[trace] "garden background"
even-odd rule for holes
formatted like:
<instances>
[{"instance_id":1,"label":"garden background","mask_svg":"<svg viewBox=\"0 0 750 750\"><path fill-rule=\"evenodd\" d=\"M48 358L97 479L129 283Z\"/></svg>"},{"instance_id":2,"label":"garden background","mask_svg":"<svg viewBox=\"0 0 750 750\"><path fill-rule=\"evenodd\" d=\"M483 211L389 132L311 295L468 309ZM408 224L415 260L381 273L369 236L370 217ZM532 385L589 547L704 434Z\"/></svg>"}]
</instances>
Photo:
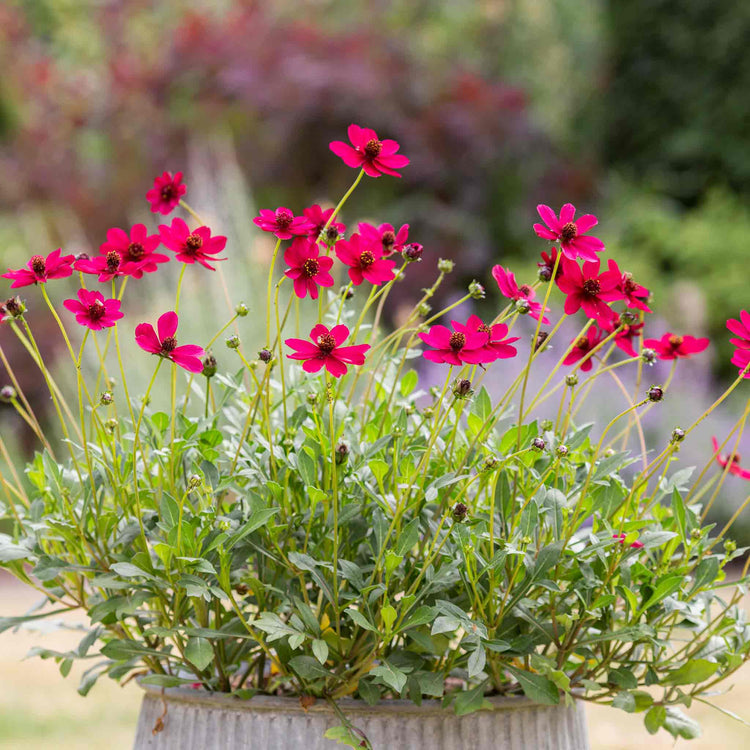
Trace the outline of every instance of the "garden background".
<instances>
[{"instance_id":1,"label":"garden background","mask_svg":"<svg viewBox=\"0 0 750 750\"><path fill-rule=\"evenodd\" d=\"M412 161L402 180L373 181L348 204L344 218L410 223L410 238L424 244L426 262L415 266L416 284L426 286L438 257L455 259L456 271L442 301L458 295L474 277L489 289L487 309L498 300L486 271L495 262L512 268L522 283L534 281L539 242L531 229L537 202L557 206L567 201L601 218L597 232L623 268L652 290L659 319L649 321L653 336L668 330L713 338L708 352L683 365L664 405L650 416L646 430L655 439L692 420L733 375L724 321L749 306L750 170L750 5L739 0L478 0L470 4L459 0L332 0L245 2L234 0L4 0L0 13L0 267L19 267L34 253L96 251L109 227L151 220L143 195L162 170L184 171L191 201L228 240L233 263L228 290L216 282L188 287L192 330L213 334L212 311L225 311L225 297L262 309L262 270L273 246L251 225L258 208L329 203L342 194L350 178L326 147L354 121L398 140ZM63 681L54 663L20 659L30 645L60 646L76 636L65 629L46 634L28 629L0 636L0 748L129 746L137 709L138 689L99 683L85 701L75 692L76 674ZM590 710L594 748L668 747L671 738L649 739L638 718L614 711ZM712 748L750 737L750 730L703 706L690 712L704 724L704 738L691 747ZM729 401L681 451L685 466L706 461L711 437L733 423L738 401ZM48 404L43 384L2 327L0 343L19 365L38 412ZM13 437L14 462L22 462L36 446L9 409L0 405L0 431ZM165 309L168 284L150 278L140 285L144 321ZM35 598L0 577L0 616L27 610ZM740 478L730 478L712 516L724 523L748 493ZM43 310L30 312L30 321L44 336L48 359L63 353L62 342ZM717 702L746 716L750 677L746 667L730 694ZM750 515L735 526L738 543L750 545ZM241 333L250 346L263 335L252 328L252 313ZM413 284L396 294L392 320L409 298ZM592 413L609 408L604 391L593 399ZM669 371L657 365L654 383ZM63 282L53 292L69 297Z\"/></svg>"}]
</instances>

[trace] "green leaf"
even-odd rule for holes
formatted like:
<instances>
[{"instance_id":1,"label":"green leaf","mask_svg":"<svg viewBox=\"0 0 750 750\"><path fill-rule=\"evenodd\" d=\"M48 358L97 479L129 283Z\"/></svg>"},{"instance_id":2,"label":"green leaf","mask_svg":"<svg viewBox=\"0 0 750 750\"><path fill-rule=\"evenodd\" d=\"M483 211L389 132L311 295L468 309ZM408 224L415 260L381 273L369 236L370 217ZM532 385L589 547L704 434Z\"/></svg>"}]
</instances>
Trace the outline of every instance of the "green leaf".
<instances>
[{"instance_id":1,"label":"green leaf","mask_svg":"<svg viewBox=\"0 0 750 750\"><path fill-rule=\"evenodd\" d=\"M391 632L393 623L394 623L397 617L397 613L395 609L390 604L386 604L381 610L381 616L386 628L386 632L389 633Z\"/></svg>"},{"instance_id":2,"label":"green leaf","mask_svg":"<svg viewBox=\"0 0 750 750\"><path fill-rule=\"evenodd\" d=\"M132 563L124 562L115 563L109 568L114 571L120 576L125 578L136 577L140 577L153 578L153 576Z\"/></svg>"},{"instance_id":3,"label":"green leaf","mask_svg":"<svg viewBox=\"0 0 750 750\"><path fill-rule=\"evenodd\" d=\"M695 569L694 574L694 579L690 594L700 589L704 586L713 582L719 574L720 563L718 556L710 556L702 560Z\"/></svg>"},{"instance_id":4,"label":"green leaf","mask_svg":"<svg viewBox=\"0 0 750 750\"><path fill-rule=\"evenodd\" d=\"M675 488L672 493L672 508L682 542L685 543L687 538L687 534L686 511L683 499L679 491Z\"/></svg>"},{"instance_id":5,"label":"green leaf","mask_svg":"<svg viewBox=\"0 0 750 750\"><path fill-rule=\"evenodd\" d=\"M454 711L457 716L463 716L480 710L483 706L485 701L484 694L484 682L469 690L460 692L456 696L454 706Z\"/></svg>"},{"instance_id":6,"label":"green leaf","mask_svg":"<svg viewBox=\"0 0 750 750\"><path fill-rule=\"evenodd\" d=\"M378 630L369 621L364 614L355 609L347 608L345 611L354 622L361 627L369 631L378 633Z\"/></svg>"},{"instance_id":7,"label":"green leaf","mask_svg":"<svg viewBox=\"0 0 750 750\"><path fill-rule=\"evenodd\" d=\"M279 508L262 508L253 512L248 519L226 542L226 549L229 550L241 540L264 525L275 515L279 512Z\"/></svg>"},{"instance_id":8,"label":"green leaf","mask_svg":"<svg viewBox=\"0 0 750 750\"><path fill-rule=\"evenodd\" d=\"M325 663L328 657L329 650L328 645L325 640L319 639L315 639L312 643L312 649L313 653L322 666Z\"/></svg>"},{"instance_id":9,"label":"green leaf","mask_svg":"<svg viewBox=\"0 0 750 750\"><path fill-rule=\"evenodd\" d=\"M651 596L642 606L639 613L642 614L650 608L667 597L679 590L684 580L683 576L674 574L664 578L658 583Z\"/></svg>"},{"instance_id":10,"label":"green leaf","mask_svg":"<svg viewBox=\"0 0 750 750\"><path fill-rule=\"evenodd\" d=\"M368 466L375 477L378 484L379 485L383 484L383 480L389 469L389 464L382 460L378 459L374 459L368 462Z\"/></svg>"},{"instance_id":11,"label":"green leaf","mask_svg":"<svg viewBox=\"0 0 750 750\"><path fill-rule=\"evenodd\" d=\"M151 422L157 432L162 433L166 431L170 424L170 416L163 412L157 412L151 416Z\"/></svg>"},{"instance_id":12,"label":"green leaf","mask_svg":"<svg viewBox=\"0 0 750 750\"><path fill-rule=\"evenodd\" d=\"M185 650L185 657L200 671L204 670L213 660L214 656L214 652L210 642L206 638L200 637L191 637L188 641Z\"/></svg>"},{"instance_id":13,"label":"green leaf","mask_svg":"<svg viewBox=\"0 0 750 750\"><path fill-rule=\"evenodd\" d=\"M662 682L671 685L693 685L698 684L706 680L714 674L719 669L719 664L703 659L695 659L687 662L677 669L669 672L662 678Z\"/></svg>"},{"instance_id":14,"label":"green leaf","mask_svg":"<svg viewBox=\"0 0 750 750\"><path fill-rule=\"evenodd\" d=\"M397 555L405 555L408 551L412 549L419 539L419 519L415 518L407 524L398 537L395 550Z\"/></svg>"},{"instance_id":15,"label":"green leaf","mask_svg":"<svg viewBox=\"0 0 750 750\"><path fill-rule=\"evenodd\" d=\"M654 705L646 714L644 718L644 723L648 732L653 735L664 725L666 718L666 708L662 705Z\"/></svg>"},{"instance_id":16,"label":"green leaf","mask_svg":"<svg viewBox=\"0 0 750 750\"><path fill-rule=\"evenodd\" d=\"M460 625L459 620L451 616L441 615L435 619L431 631L431 635L434 635L442 633L455 631Z\"/></svg>"},{"instance_id":17,"label":"green leaf","mask_svg":"<svg viewBox=\"0 0 750 750\"><path fill-rule=\"evenodd\" d=\"M479 675L484 668L486 661L486 653L484 648L479 644L471 653L468 660L468 675L470 678Z\"/></svg>"},{"instance_id":18,"label":"green leaf","mask_svg":"<svg viewBox=\"0 0 750 750\"><path fill-rule=\"evenodd\" d=\"M514 677L519 683L525 695L534 702L546 705L558 705L560 701L560 694L558 689L552 681L542 675L533 673L509 665L505 667Z\"/></svg>"},{"instance_id":19,"label":"green leaf","mask_svg":"<svg viewBox=\"0 0 750 750\"><path fill-rule=\"evenodd\" d=\"M668 707L666 710L666 718L663 725L665 729L676 738L693 739L701 736L701 729L699 724L688 717L678 709L674 707Z\"/></svg>"},{"instance_id":20,"label":"green leaf","mask_svg":"<svg viewBox=\"0 0 750 750\"><path fill-rule=\"evenodd\" d=\"M194 678L182 678L174 675L158 674L152 674L139 679L140 684L152 685L160 687L175 687L196 682Z\"/></svg>"},{"instance_id":21,"label":"green leaf","mask_svg":"<svg viewBox=\"0 0 750 750\"><path fill-rule=\"evenodd\" d=\"M339 744L359 749L368 745L363 745L364 739L364 735L358 735L351 729L343 725L328 728L323 736L327 739L335 740Z\"/></svg>"},{"instance_id":22,"label":"green leaf","mask_svg":"<svg viewBox=\"0 0 750 750\"><path fill-rule=\"evenodd\" d=\"M416 370L410 370L401 378L400 388L401 394L405 397L410 395L414 390L418 383L418 376Z\"/></svg>"},{"instance_id":23,"label":"green leaf","mask_svg":"<svg viewBox=\"0 0 750 750\"><path fill-rule=\"evenodd\" d=\"M0 562L9 562L14 560L27 559L32 555L31 550L21 545L13 543L9 536L2 534L0 537Z\"/></svg>"},{"instance_id":24,"label":"green leaf","mask_svg":"<svg viewBox=\"0 0 750 750\"><path fill-rule=\"evenodd\" d=\"M387 660L383 659L382 663L370 670L369 674L380 678L387 686L392 688L396 693L400 694L407 681L407 675L397 668L390 664Z\"/></svg>"},{"instance_id":25,"label":"green leaf","mask_svg":"<svg viewBox=\"0 0 750 750\"><path fill-rule=\"evenodd\" d=\"M317 660L309 656L303 655L291 658L288 665L302 678L308 680L314 680L328 677L329 673Z\"/></svg>"},{"instance_id":26,"label":"green leaf","mask_svg":"<svg viewBox=\"0 0 750 750\"><path fill-rule=\"evenodd\" d=\"M628 713L634 713L636 709L636 700L632 693L624 691L617 694L613 700L611 705L615 708L621 709Z\"/></svg>"},{"instance_id":27,"label":"green leaf","mask_svg":"<svg viewBox=\"0 0 750 750\"><path fill-rule=\"evenodd\" d=\"M307 446L304 446L297 455L297 464L300 475L304 484L314 486L318 484L317 467L317 463L313 453Z\"/></svg>"},{"instance_id":28,"label":"green leaf","mask_svg":"<svg viewBox=\"0 0 750 750\"><path fill-rule=\"evenodd\" d=\"M490 397L485 387L483 385L474 397L472 403L471 412L481 419L483 423L488 419L489 419L492 413L492 405Z\"/></svg>"},{"instance_id":29,"label":"green leaf","mask_svg":"<svg viewBox=\"0 0 750 750\"><path fill-rule=\"evenodd\" d=\"M408 616L399 629L399 632L432 622L435 618L437 612L434 607L426 606L420 606L417 610Z\"/></svg>"}]
</instances>

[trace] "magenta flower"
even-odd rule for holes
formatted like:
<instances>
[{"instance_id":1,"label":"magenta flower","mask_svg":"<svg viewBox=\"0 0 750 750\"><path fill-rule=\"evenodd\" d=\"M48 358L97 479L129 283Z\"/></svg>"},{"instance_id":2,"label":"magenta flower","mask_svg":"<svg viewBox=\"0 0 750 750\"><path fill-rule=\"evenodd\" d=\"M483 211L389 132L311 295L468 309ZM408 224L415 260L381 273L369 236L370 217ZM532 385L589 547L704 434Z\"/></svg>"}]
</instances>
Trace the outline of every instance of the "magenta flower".
<instances>
[{"instance_id":1,"label":"magenta flower","mask_svg":"<svg viewBox=\"0 0 750 750\"><path fill-rule=\"evenodd\" d=\"M120 311L121 301L114 299L105 299L100 292L81 289L77 293L78 299L68 299L63 302L64 307L75 314L77 323L94 331L114 326L119 319L123 318L124 314Z\"/></svg>"},{"instance_id":2,"label":"magenta flower","mask_svg":"<svg viewBox=\"0 0 750 750\"><path fill-rule=\"evenodd\" d=\"M300 298L304 298L309 291L311 299L318 299L318 286L327 287L333 286L334 282L333 278L329 272L333 264L333 259L327 256L319 256L319 250L317 244L307 238L297 237L286 250L284 254L284 260L289 267L284 273L289 278L293 280L295 294Z\"/></svg>"},{"instance_id":3,"label":"magenta flower","mask_svg":"<svg viewBox=\"0 0 750 750\"><path fill-rule=\"evenodd\" d=\"M613 259L608 259L608 266L609 270L620 275L620 282L617 288L621 294L623 299L627 300L627 307L641 310L648 313L652 312L650 308L646 305L650 293L648 289L643 286L638 284L633 280L633 276L628 272L621 272L617 264Z\"/></svg>"},{"instance_id":4,"label":"magenta flower","mask_svg":"<svg viewBox=\"0 0 750 750\"><path fill-rule=\"evenodd\" d=\"M726 324L728 329L738 337L730 339L730 342L737 347L733 355L731 362L743 372L745 378L750 378L750 371L744 372L750 364L750 313L744 310L740 311L740 319L729 319Z\"/></svg>"},{"instance_id":5,"label":"magenta flower","mask_svg":"<svg viewBox=\"0 0 750 750\"><path fill-rule=\"evenodd\" d=\"M486 324L476 315L471 315L465 325L451 321L454 330L465 335L484 334L485 342L478 351L482 356L492 357L484 361L516 357L517 349L511 344L519 340L519 337L506 338L509 330L507 325L501 323L493 325ZM470 355L474 357L474 352Z\"/></svg>"},{"instance_id":6,"label":"magenta flower","mask_svg":"<svg viewBox=\"0 0 750 750\"><path fill-rule=\"evenodd\" d=\"M360 222L358 225L359 232L368 244L382 245L383 255L386 257L396 252L402 252L408 242L409 224L403 224L397 232L392 225L387 223L382 224L377 227L368 223Z\"/></svg>"},{"instance_id":7,"label":"magenta flower","mask_svg":"<svg viewBox=\"0 0 750 750\"><path fill-rule=\"evenodd\" d=\"M620 544L624 544L626 538L626 534L622 533L618 534L614 534L612 539L618 540ZM637 540L635 540L628 546L632 548L639 549L644 547L643 543Z\"/></svg>"},{"instance_id":8,"label":"magenta flower","mask_svg":"<svg viewBox=\"0 0 750 750\"><path fill-rule=\"evenodd\" d=\"M111 228L107 233L107 241L100 246L100 253L106 256L110 252L117 252L120 257L120 269L121 275L128 275L140 280L144 273L151 273L158 270L158 264L168 262L170 257L155 252L161 243L159 234L149 235L144 224L136 224L131 228L129 236L124 230L117 228Z\"/></svg>"},{"instance_id":9,"label":"magenta flower","mask_svg":"<svg viewBox=\"0 0 750 750\"><path fill-rule=\"evenodd\" d=\"M114 250L110 250L109 252L92 257L78 257L75 262L74 266L75 270L84 273L97 275L99 282L109 282L115 277L128 275L124 269L120 254Z\"/></svg>"},{"instance_id":10,"label":"magenta flower","mask_svg":"<svg viewBox=\"0 0 750 750\"><path fill-rule=\"evenodd\" d=\"M145 351L162 357L193 373L201 373L204 368L202 358L205 354L203 348L197 345L187 345L177 346L176 332L178 325L178 317L175 312L169 311L160 316L157 322L158 335L150 323L140 323L135 330L136 343Z\"/></svg>"},{"instance_id":11,"label":"magenta flower","mask_svg":"<svg viewBox=\"0 0 750 750\"><path fill-rule=\"evenodd\" d=\"M592 325L587 331L585 335L578 338L570 351L563 361L563 365L573 365L581 360L600 344L604 337L602 331ZM593 362L593 356L587 359L580 367L581 371L586 372L591 370Z\"/></svg>"},{"instance_id":12,"label":"magenta flower","mask_svg":"<svg viewBox=\"0 0 750 750\"><path fill-rule=\"evenodd\" d=\"M384 174L399 177L403 176L395 170L408 166L410 160L406 157L396 153L401 147L395 140L379 140L375 131L368 128L362 128L352 123L348 128L347 132L351 145L345 143L341 141L334 141L329 144L330 149L343 160L346 165L355 168L361 167L368 176L378 177Z\"/></svg>"},{"instance_id":13,"label":"magenta flower","mask_svg":"<svg viewBox=\"0 0 750 750\"><path fill-rule=\"evenodd\" d=\"M492 268L492 275L497 283L501 293L503 296L514 301L522 299L528 301L530 308L529 315L537 321L542 313L542 304L538 302L533 301L535 296L535 290L527 285L518 286L514 274L498 264ZM546 317L546 313L550 311L548 307L544 310L545 316L542 320L542 324L549 324L550 320Z\"/></svg>"},{"instance_id":14,"label":"magenta flower","mask_svg":"<svg viewBox=\"0 0 750 750\"><path fill-rule=\"evenodd\" d=\"M365 353L371 348L368 344L341 346L350 333L346 325L336 325L330 330L324 325L318 323L310 332L310 341L306 340L290 338L285 340L285 344L295 351L287 356L291 359L303 361L303 370L310 373L317 372L324 367L332 375L337 378L347 373L347 364L356 365L362 365L365 361Z\"/></svg>"},{"instance_id":15,"label":"magenta flower","mask_svg":"<svg viewBox=\"0 0 750 750\"><path fill-rule=\"evenodd\" d=\"M655 350L659 358L663 360L672 360L680 358L688 358L694 354L704 351L708 346L710 342L708 338L697 338L688 335L680 336L667 332L659 339L646 339L643 344L647 347Z\"/></svg>"},{"instance_id":16,"label":"magenta flower","mask_svg":"<svg viewBox=\"0 0 750 750\"><path fill-rule=\"evenodd\" d=\"M268 209L261 209L259 216L253 219L253 222L264 231L272 233L279 239L283 240L290 239L294 236L309 234L311 227L311 222L304 216L299 216L295 217L293 213L290 209L283 207L279 207L275 211Z\"/></svg>"},{"instance_id":17,"label":"magenta flower","mask_svg":"<svg viewBox=\"0 0 750 750\"><path fill-rule=\"evenodd\" d=\"M537 205L537 210L546 227L539 223L532 225L538 236L551 241L559 241L562 253L571 260L575 260L579 257L586 261L592 261L598 259L596 254L604 249L603 241L584 233L599 223L594 215L583 215L577 221L573 221L576 209L572 204L568 203L561 208L559 219L551 208L543 204Z\"/></svg>"},{"instance_id":18,"label":"magenta flower","mask_svg":"<svg viewBox=\"0 0 750 750\"><path fill-rule=\"evenodd\" d=\"M159 230L162 242L170 250L176 253L176 259L187 264L198 263L210 270L216 270L208 261L214 262L227 259L214 256L224 250L227 240L224 236L211 237L211 231L208 227L203 226L191 231L185 221L178 217L172 219L171 226L160 225Z\"/></svg>"},{"instance_id":19,"label":"magenta flower","mask_svg":"<svg viewBox=\"0 0 750 750\"><path fill-rule=\"evenodd\" d=\"M185 194L187 190L186 186L182 183L183 172L176 172L173 177L171 172L166 171L160 176L155 178L154 183L154 187L146 193L146 198L151 204L151 211L155 213L160 213L166 215L172 212L175 207L179 204L181 197Z\"/></svg>"},{"instance_id":20,"label":"magenta flower","mask_svg":"<svg viewBox=\"0 0 750 750\"><path fill-rule=\"evenodd\" d=\"M717 461L723 468L729 466L729 473L750 481L750 471L740 468L740 456L735 453L728 456L719 453L720 447L716 437L712 437L713 450Z\"/></svg>"},{"instance_id":21,"label":"magenta flower","mask_svg":"<svg viewBox=\"0 0 750 750\"><path fill-rule=\"evenodd\" d=\"M376 245L366 242L360 234L353 234L349 240L340 241L337 245L335 251L337 257L345 264L349 266L348 274L353 284L358 287L365 279L376 286L394 279L395 275L393 270L396 264L394 261L383 258L383 254L380 245Z\"/></svg>"},{"instance_id":22,"label":"magenta flower","mask_svg":"<svg viewBox=\"0 0 750 750\"><path fill-rule=\"evenodd\" d=\"M607 271L599 274L600 263L598 259L584 263L582 270L576 263L566 257L562 258L563 273L557 281L559 287L567 296L564 307L566 314L571 315L582 308L586 315L606 325L613 314L606 302L621 299L622 295L617 288L621 278L617 272Z\"/></svg>"},{"instance_id":23,"label":"magenta flower","mask_svg":"<svg viewBox=\"0 0 750 750\"><path fill-rule=\"evenodd\" d=\"M557 263L558 252L556 247L552 246L549 254L543 251L541 254L541 262L536 263L539 269L539 278L545 281L549 281L552 277L553 271L555 274L555 282L559 278L562 273L562 265ZM555 267L557 264L557 269L555 272Z\"/></svg>"},{"instance_id":24,"label":"magenta flower","mask_svg":"<svg viewBox=\"0 0 750 750\"><path fill-rule=\"evenodd\" d=\"M428 346L433 348L424 351L424 357L430 361L438 363L445 363L458 366L465 364L481 364L493 361L497 357L486 348L488 341L487 333L483 331L467 332L466 326L462 326L463 330L452 331L443 325L433 325L427 333L418 333L419 338Z\"/></svg>"},{"instance_id":25,"label":"magenta flower","mask_svg":"<svg viewBox=\"0 0 750 750\"><path fill-rule=\"evenodd\" d=\"M634 339L640 336L644 325L643 323L623 323L622 317L618 314L614 314L608 324L601 326L610 334L621 327L614 339L616 346L631 357L636 357L637 353L634 347Z\"/></svg>"},{"instance_id":26,"label":"magenta flower","mask_svg":"<svg viewBox=\"0 0 750 750\"><path fill-rule=\"evenodd\" d=\"M47 256L35 255L28 261L26 268L15 270L8 269L1 277L14 280L10 288L18 288L35 284L45 283L49 280L69 277L73 273L72 265L74 261L74 255L61 256L61 249L57 249Z\"/></svg>"},{"instance_id":27,"label":"magenta flower","mask_svg":"<svg viewBox=\"0 0 750 750\"><path fill-rule=\"evenodd\" d=\"M310 225L308 231L308 237L312 240L317 241L333 213L335 208L323 210L320 205L315 204L303 210L303 215ZM342 223L334 220L329 226L327 231L332 235L335 240L338 236L343 236L346 231L346 226ZM330 231L335 229L335 235Z\"/></svg>"}]
</instances>

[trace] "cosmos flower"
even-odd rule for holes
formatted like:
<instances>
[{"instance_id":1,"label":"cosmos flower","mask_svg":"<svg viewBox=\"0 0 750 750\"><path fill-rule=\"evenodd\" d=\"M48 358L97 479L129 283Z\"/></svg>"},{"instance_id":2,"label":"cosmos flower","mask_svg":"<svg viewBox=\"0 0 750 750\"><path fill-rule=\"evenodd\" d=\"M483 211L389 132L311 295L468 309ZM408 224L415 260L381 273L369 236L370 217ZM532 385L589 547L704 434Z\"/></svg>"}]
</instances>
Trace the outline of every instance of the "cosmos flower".
<instances>
[{"instance_id":1,"label":"cosmos flower","mask_svg":"<svg viewBox=\"0 0 750 750\"><path fill-rule=\"evenodd\" d=\"M294 291L298 298L304 298L309 292L311 299L318 299L318 286L329 287L333 286L334 280L329 272L333 264L333 259L327 256L320 256L317 243L305 237L297 237L286 250L284 254L284 260L289 267L284 273L289 278L293 280Z\"/></svg>"},{"instance_id":2,"label":"cosmos flower","mask_svg":"<svg viewBox=\"0 0 750 750\"><path fill-rule=\"evenodd\" d=\"M646 339L643 345L656 351L660 360L671 360L681 358L688 358L694 354L704 351L708 346L710 342L708 338L697 338L688 335L680 336L667 332L659 339Z\"/></svg>"},{"instance_id":3,"label":"cosmos flower","mask_svg":"<svg viewBox=\"0 0 750 750\"><path fill-rule=\"evenodd\" d=\"M424 357L430 361L438 363L445 363L458 366L465 364L481 364L491 362L496 359L496 355L486 348L488 341L486 332L466 332L466 327L462 326L463 330L456 330L452 331L443 325L434 325L425 333L418 333L419 338L428 346L433 348L424 351Z\"/></svg>"},{"instance_id":4,"label":"cosmos flower","mask_svg":"<svg viewBox=\"0 0 750 750\"><path fill-rule=\"evenodd\" d=\"M9 269L2 277L14 280L10 288L18 288L35 284L45 283L49 280L69 277L73 273L72 265L74 261L74 255L62 255L61 249L57 249L46 257L39 255L32 256L25 268L14 270Z\"/></svg>"},{"instance_id":5,"label":"cosmos flower","mask_svg":"<svg viewBox=\"0 0 750 750\"><path fill-rule=\"evenodd\" d=\"M580 217L577 221L573 221L576 209L572 204L568 203L561 208L559 218L549 206L543 204L537 205L537 210L545 225L535 223L533 227L538 236L548 240L559 242L562 253L571 260L575 260L580 257L585 261L591 261L596 260L598 252L604 251L604 243L597 238L584 234L598 223L597 217L589 214Z\"/></svg>"},{"instance_id":6,"label":"cosmos flower","mask_svg":"<svg viewBox=\"0 0 750 750\"><path fill-rule=\"evenodd\" d=\"M740 457L736 452L728 456L720 453L720 446L716 437L712 437L713 450L717 461L723 468L729 465L728 472L747 480L750 480L750 471L740 468Z\"/></svg>"},{"instance_id":7,"label":"cosmos flower","mask_svg":"<svg viewBox=\"0 0 750 750\"><path fill-rule=\"evenodd\" d=\"M100 253L105 256L112 251L117 252L120 256L122 275L128 275L138 279L142 277L144 273L152 273L158 270L158 264L168 262L169 256L154 252L161 245L161 237L157 234L149 235L146 226L142 224L136 224L131 229L129 234L119 228L111 228L107 233L107 241L100 246Z\"/></svg>"},{"instance_id":8,"label":"cosmos flower","mask_svg":"<svg viewBox=\"0 0 750 750\"><path fill-rule=\"evenodd\" d=\"M514 274L498 264L492 268L492 275L499 287L501 294L505 297L512 300L517 300L522 299L527 301L530 307L529 315L537 321L542 313L542 304L538 302L534 301L535 294L535 290L527 285L518 286ZM542 320L542 323L548 325L551 321L546 317L549 307L544 310L545 316Z\"/></svg>"},{"instance_id":9,"label":"cosmos flower","mask_svg":"<svg viewBox=\"0 0 750 750\"><path fill-rule=\"evenodd\" d=\"M648 313L652 312L646 303L650 294L649 290L645 287L636 283L629 272L621 272L617 264L613 259L608 259L608 270L620 275L620 282L617 288L620 292L622 296L627 302L627 307L641 310Z\"/></svg>"},{"instance_id":10,"label":"cosmos flower","mask_svg":"<svg viewBox=\"0 0 750 750\"><path fill-rule=\"evenodd\" d=\"M264 231L272 233L279 239L283 240L290 239L294 236L305 235L309 233L311 229L311 222L304 216L294 216L293 212L289 209L284 207L280 207L275 210L265 209L261 209L258 217L254 218L253 222Z\"/></svg>"},{"instance_id":11,"label":"cosmos flower","mask_svg":"<svg viewBox=\"0 0 750 750\"><path fill-rule=\"evenodd\" d=\"M346 165L355 168L362 168L366 174L372 177L378 177L384 174L399 177L403 176L396 170L409 165L409 158L396 153L401 147L395 140L379 140L375 131L368 128L363 128L351 123L347 131L351 146L341 141L334 141L329 144L330 149L343 160Z\"/></svg>"},{"instance_id":12,"label":"cosmos flower","mask_svg":"<svg viewBox=\"0 0 750 750\"><path fill-rule=\"evenodd\" d=\"M163 244L170 250L176 253L176 259L187 264L198 263L210 270L216 270L209 262L225 260L214 256L224 250L227 240L224 236L211 236L211 231L208 227L203 226L191 231L185 221L180 218L173 218L171 226L160 225L159 230Z\"/></svg>"},{"instance_id":13,"label":"cosmos flower","mask_svg":"<svg viewBox=\"0 0 750 750\"><path fill-rule=\"evenodd\" d=\"M193 373L201 373L204 367L202 359L205 354L203 348L197 345L177 345L176 333L178 325L178 317L175 312L169 311L160 316L157 322L158 333L150 323L140 323L135 330L135 338L137 343L143 350L169 360L181 367Z\"/></svg>"},{"instance_id":14,"label":"cosmos flower","mask_svg":"<svg viewBox=\"0 0 750 750\"><path fill-rule=\"evenodd\" d=\"M303 370L307 372L317 372L324 367L333 376L337 378L347 373L347 364L356 365L362 365L365 361L365 353L371 348L368 344L341 346L351 332L346 325L337 325L329 330L325 325L319 324L312 328L309 340L289 338L285 340L285 344L295 351L287 356L291 359L303 361Z\"/></svg>"},{"instance_id":15,"label":"cosmos flower","mask_svg":"<svg viewBox=\"0 0 750 750\"><path fill-rule=\"evenodd\" d=\"M309 223L308 236L311 240L317 241L333 213L335 208L330 208L323 210L320 205L315 204L303 210L303 214L305 218ZM345 234L346 230L346 226L342 223L334 220L328 227L327 232L329 236L325 238L329 244Z\"/></svg>"},{"instance_id":16,"label":"cosmos flower","mask_svg":"<svg viewBox=\"0 0 750 750\"><path fill-rule=\"evenodd\" d=\"M116 299L105 299L100 292L81 289L77 293L78 299L68 299L63 302L64 307L75 314L77 323L94 331L114 326L119 319L123 318L124 314L120 311L121 301Z\"/></svg>"},{"instance_id":17,"label":"cosmos flower","mask_svg":"<svg viewBox=\"0 0 750 750\"><path fill-rule=\"evenodd\" d=\"M335 251L337 257L349 267L348 274L353 284L358 287L365 279L376 286L395 279L394 269L396 265L395 261L383 258L383 252L380 244L375 244L368 242L359 234L354 234L349 240L340 241L337 245Z\"/></svg>"},{"instance_id":18,"label":"cosmos flower","mask_svg":"<svg viewBox=\"0 0 750 750\"><path fill-rule=\"evenodd\" d=\"M604 337L603 332L595 326L591 325L584 336L579 337L570 351L563 361L563 365L573 365L581 360L600 344ZM593 363L593 356L587 359L580 367L580 371L587 372L591 370Z\"/></svg>"},{"instance_id":19,"label":"cosmos flower","mask_svg":"<svg viewBox=\"0 0 750 750\"><path fill-rule=\"evenodd\" d=\"M146 198L151 204L151 211L155 213L160 213L164 215L170 214L179 203L182 196L186 193L187 189L182 182L183 172L177 172L173 176L171 172L165 171L162 175L155 178L154 183L154 187L146 193Z\"/></svg>"},{"instance_id":20,"label":"cosmos flower","mask_svg":"<svg viewBox=\"0 0 750 750\"><path fill-rule=\"evenodd\" d=\"M512 344L520 339L518 337L506 338L509 330L507 325L500 323L493 325L486 324L476 315L471 315L464 326L456 321L451 321L454 330L467 335L473 335L477 333L485 334L485 344L477 351L483 355L497 359L511 358L517 356L517 350Z\"/></svg>"},{"instance_id":21,"label":"cosmos flower","mask_svg":"<svg viewBox=\"0 0 750 750\"><path fill-rule=\"evenodd\" d=\"M620 276L617 272L607 271L599 274L600 263L598 259L584 263L581 269L576 262L564 257L562 261L563 273L557 281L559 287L567 296L564 307L565 313L571 316L581 308L587 316L606 325L613 313L606 302L622 299L622 294L617 288L620 281Z\"/></svg>"},{"instance_id":22,"label":"cosmos flower","mask_svg":"<svg viewBox=\"0 0 750 750\"><path fill-rule=\"evenodd\" d=\"M404 224L396 231L392 225L388 223L384 223L376 227L374 225L361 221L358 225L359 234L369 243L382 246L383 255L388 256L396 252L402 252L408 242L409 224Z\"/></svg>"}]
</instances>

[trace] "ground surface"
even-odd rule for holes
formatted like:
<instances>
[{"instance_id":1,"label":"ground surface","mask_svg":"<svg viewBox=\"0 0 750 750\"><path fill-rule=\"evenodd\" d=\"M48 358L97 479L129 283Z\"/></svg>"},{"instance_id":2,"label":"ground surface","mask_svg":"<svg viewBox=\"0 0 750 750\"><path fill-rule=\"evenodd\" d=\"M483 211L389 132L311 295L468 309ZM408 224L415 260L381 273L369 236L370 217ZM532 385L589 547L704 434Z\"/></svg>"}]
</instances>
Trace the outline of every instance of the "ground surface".
<instances>
[{"instance_id":1,"label":"ground surface","mask_svg":"<svg viewBox=\"0 0 750 750\"><path fill-rule=\"evenodd\" d=\"M23 659L31 646L40 645L62 651L77 645L82 635L73 632L57 631L51 633L20 631L0 633L0 750L50 750L80 750L96 747L106 747L110 750L130 750L139 706L140 690L132 684L122 688L110 680L102 679L86 698L79 697L76 689L83 666L75 665L66 679L61 676L54 660ZM674 747L675 743L668 734L650 736L643 727L641 717L604 707L591 707L588 711L592 750L660 750ZM703 738L689 743L681 740L676 745L687 750L711 750L750 747L750 729L706 706L695 704L689 714L703 726ZM0 574L0 616L21 613L33 606L39 597ZM746 665L738 674L729 693L714 699L723 707L750 719L750 665Z\"/></svg>"}]
</instances>

